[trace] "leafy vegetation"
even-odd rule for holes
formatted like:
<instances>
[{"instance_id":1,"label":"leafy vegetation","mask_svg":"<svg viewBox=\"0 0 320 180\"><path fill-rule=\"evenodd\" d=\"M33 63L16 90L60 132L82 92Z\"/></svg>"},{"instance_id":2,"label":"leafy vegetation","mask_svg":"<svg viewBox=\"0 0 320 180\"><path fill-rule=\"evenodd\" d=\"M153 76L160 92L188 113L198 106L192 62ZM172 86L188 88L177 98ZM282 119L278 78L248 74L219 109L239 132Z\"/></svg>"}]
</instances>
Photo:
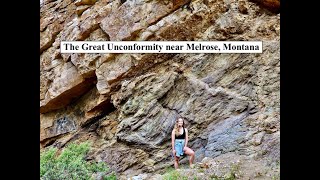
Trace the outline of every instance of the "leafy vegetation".
<instances>
[{"instance_id":1,"label":"leafy vegetation","mask_svg":"<svg viewBox=\"0 0 320 180\"><path fill-rule=\"evenodd\" d=\"M165 171L168 171L164 174L163 179L166 180L188 180L188 177L180 174L181 173L176 170L172 168L169 168Z\"/></svg>"},{"instance_id":2,"label":"leafy vegetation","mask_svg":"<svg viewBox=\"0 0 320 180\"><path fill-rule=\"evenodd\" d=\"M62 179L79 180L88 180L93 179L93 174L100 172L106 172L108 169L105 163L102 162L98 163L92 163L85 160L85 157L89 151L91 145L87 142L79 144L72 143L63 150L59 156L56 148L51 148L40 153L40 179L47 180L58 180ZM115 180L116 176L114 174L102 177L106 180Z\"/></svg>"}]
</instances>

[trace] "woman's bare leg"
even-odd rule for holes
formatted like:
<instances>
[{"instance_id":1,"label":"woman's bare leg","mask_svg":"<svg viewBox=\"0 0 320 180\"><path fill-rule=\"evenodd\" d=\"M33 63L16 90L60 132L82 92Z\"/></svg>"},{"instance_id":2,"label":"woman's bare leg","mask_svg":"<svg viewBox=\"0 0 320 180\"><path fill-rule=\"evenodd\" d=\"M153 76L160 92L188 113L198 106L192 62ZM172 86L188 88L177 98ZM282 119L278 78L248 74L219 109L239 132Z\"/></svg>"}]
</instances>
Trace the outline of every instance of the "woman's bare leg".
<instances>
[{"instance_id":1,"label":"woman's bare leg","mask_svg":"<svg viewBox=\"0 0 320 180\"><path fill-rule=\"evenodd\" d=\"M192 165L195 157L194 153L195 154L193 150L187 147L185 147L184 150L185 154L189 155L190 156L189 161L190 168Z\"/></svg>"},{"instance_id":2,"label":"woman's bare leg","mask_svg":"<svg viewBox=\"0 0 320 180\"><path fill-rule=\"evenodd\" d=\"M178 165L179 158L174 155L174 165L175 169L178 169L179 167L179 163Z\"/></svg>"}]
</instances>

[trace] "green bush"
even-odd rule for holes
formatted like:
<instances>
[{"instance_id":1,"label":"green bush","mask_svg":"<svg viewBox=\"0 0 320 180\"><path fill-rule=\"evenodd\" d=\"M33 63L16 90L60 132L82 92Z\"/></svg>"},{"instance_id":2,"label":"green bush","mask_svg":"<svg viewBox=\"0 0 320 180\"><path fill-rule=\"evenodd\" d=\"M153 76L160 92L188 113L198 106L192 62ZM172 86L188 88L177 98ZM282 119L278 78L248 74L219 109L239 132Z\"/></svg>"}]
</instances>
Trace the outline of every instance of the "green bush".
<instances>
[{"instance_id":1,"label":"green bush","mask_svg":"<svg viewBox=\"0 0 320 180\"><path fill-rule=\"evenodd\" d=\"M87 142L79 144L72 143L63 150L58 157L56 148L51 148L47 150L40 153L40 179L47 180L56 180L67 179L73 180L77 179L78 180L87 180L92 179L92 174L99 172L106 172L108 169L105 163L99 162L101 163L91 163L85 160L85 156L89 151L91 145ZM113 173L112 175L104 177L104 179L111 180L117 179Z\"/></svg>"},{"instance_id":2,"label":"green bush","mask_svg":"<svg viewBox=\"0 0 320 180\"><path fill-rule=\"evenodd\" d=\"M116 176L113 172L111 175L103 177L103 180L116 180Z\"/></svg>"},{"instance_id":3,"label":"green bush","mask_svg":"<svg viewBox=\"0 0 320 180\"><path fill-rule=\"evenodd\" d=\"M169 168L171 169L167 169L167 171L164 175L163 180L187 180L188 178L189 177L179 174L181 173L174 169Z\"/></svg>"}]
</instances>

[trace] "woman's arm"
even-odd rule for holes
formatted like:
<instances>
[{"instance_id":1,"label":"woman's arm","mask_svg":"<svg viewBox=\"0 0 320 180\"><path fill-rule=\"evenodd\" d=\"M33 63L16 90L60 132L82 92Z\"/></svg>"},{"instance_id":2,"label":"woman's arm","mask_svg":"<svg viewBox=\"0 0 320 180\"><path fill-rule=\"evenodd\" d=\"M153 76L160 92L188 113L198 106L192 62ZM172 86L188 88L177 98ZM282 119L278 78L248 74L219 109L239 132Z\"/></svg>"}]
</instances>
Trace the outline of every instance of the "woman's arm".
<instances>
[{"instance_id":1,"label":"woman's arm","mask_svg":"<svg viewBox=\"0 0 320 180\"><path fill-rule=\"evenodd\" d=\"M174 146L175 138L175 131L173 129L172 134L172 138L171 136L172 142L172 150L175 150Z\"/></svg>"},{"instance_id":2,"label":"woman's arm","mask_svg":"<svg viewBox=\"0 0 320 180\"><path fill-rule=\"evenodd\" d=\"M185 132L186 134L185 139L185 143L184 147L187 147L188 141L188 132L186 128L185 127Z\"/></svg>"}]
</instances>

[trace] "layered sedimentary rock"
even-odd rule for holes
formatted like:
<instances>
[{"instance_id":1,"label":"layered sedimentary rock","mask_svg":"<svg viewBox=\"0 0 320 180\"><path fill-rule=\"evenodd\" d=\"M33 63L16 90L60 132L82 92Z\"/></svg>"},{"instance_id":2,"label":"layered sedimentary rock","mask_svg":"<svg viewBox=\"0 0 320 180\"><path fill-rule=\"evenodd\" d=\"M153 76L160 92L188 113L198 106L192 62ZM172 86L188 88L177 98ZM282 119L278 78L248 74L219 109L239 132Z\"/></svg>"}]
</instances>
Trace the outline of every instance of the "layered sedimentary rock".
<instances>
[{"instance_id":1,"label":"layered sedimentary rock","mask_svg":"<svg viewBox=\"0 0 320 180\"><path fill-rule=\"evenodd\" d=\"M40 11L40 119L41 127L40 142L42 149L53 146L61 148L73 141L92 141L94 146L90 155L92 159L105 162L122 178L145 173L156 174L172 164L170 135L177 116L184 117L189 133L189 146L196 152L196 162L201 162L205 159L222 159L230 154L243 159L245 164L250 162L250 158L259 164L258 168L276 167L280 160L280 28L279 0L246 1L224 0L130 0L124 1L116 0L78 1L64 0L42 1ZM263 53L259 54L60 54L60 42L64 40L108 41L143 40L163 41L168 40L212 41L233 40L242 41L259 40L263 41Z\"/></svg>"}]
</instances>

